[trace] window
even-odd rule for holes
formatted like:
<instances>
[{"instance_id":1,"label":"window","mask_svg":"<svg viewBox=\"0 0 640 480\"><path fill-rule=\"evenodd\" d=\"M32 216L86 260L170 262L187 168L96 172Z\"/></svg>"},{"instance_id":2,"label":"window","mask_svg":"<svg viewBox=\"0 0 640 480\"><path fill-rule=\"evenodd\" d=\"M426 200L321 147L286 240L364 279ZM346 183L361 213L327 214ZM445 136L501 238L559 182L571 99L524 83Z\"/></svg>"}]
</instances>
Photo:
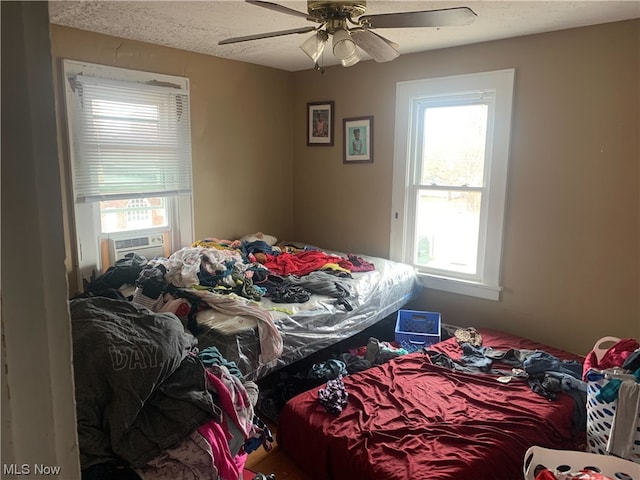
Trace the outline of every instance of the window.
<instances>
[{"instance_id":1,"label":"window","mask_svg":"<svg viewBox=\"0 0 640 480\"><path fill-rule=\"evenodd\" d=\"M499 282L509 147L514 70L499 71L398 83L397 87L396 110L396 148L394 160L393 203L391 234L391 258L414 265L426 287L490 299L498 300L501 288Z\"/></svg>"},{"instance_id":2,"label":"window","mask_svg":"<svg viewBox=\"0 0 640 480\"><path fill-rule=\"evenodd\" d=\"M102 258L103 244L108 238L117 239L151 233L168 233L172 248L190 244L192 240L191 192L192 188L188 79L64 60L66 101L75 209L76 229L81 276L87 278L86 272L106 267Z\"/></svg>"},{"instance_id":3,"label":"window","mask_svg":"<svg viewBox=\"0 0 640 480\"><path fill-rule=\"evenodd\" d=\"M167 226L168 220L166 214L165 197L156 197L152 198L138 198L125 201L100 202L102 233L111 232L138 230L156 227L163 227ZM126 202L124 206L117 205Z\"/></svg>"},{"instance_id":4,"label":"window","mask_svg":"<svg viewBox=\"0 0 640 480\"><path fill-rule=\"evenodd\" d=\"M151 217L148 210L150 205L149 201L146 199L137 199L129 200L126 207L127 219L127 223L126 221L127 228L132 227L133 229L138 228L147 228L151 227ZM101 205L101 211L104 212L104 210Z\"/></svg>"}]
</instances>

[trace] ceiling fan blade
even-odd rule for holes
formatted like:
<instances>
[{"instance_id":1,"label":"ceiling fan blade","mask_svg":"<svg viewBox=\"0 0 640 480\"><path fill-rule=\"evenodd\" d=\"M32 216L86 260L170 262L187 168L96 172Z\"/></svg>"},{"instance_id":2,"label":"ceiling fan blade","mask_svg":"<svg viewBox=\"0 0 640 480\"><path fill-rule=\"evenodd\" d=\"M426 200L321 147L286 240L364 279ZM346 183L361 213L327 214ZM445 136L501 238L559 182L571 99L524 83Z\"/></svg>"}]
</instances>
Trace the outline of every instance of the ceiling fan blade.
<instances>
[{"instance_id":1,"label":"ceiling fan blade","mask_svg":"<svg viewBox=\"0 0 640 480\"><path fill-rule=\"evenodd\" d=\"M397 50L399 48L399 44L384 37L372 31L369 32L381 39L393 48Z\"/></svg>"},{"instance_id":2,"label":"ceiling fan blade","mask_svg":"<svg viewBox=\"0 0 640 480\"><path fill-rule=\"evenodd\" d=\"M370 31L362 29L364 30L352 30L350 33L354 43L372 57L377 62L385 62L393 60L401 54L392 46L392 42Z\"/></svg>"},{"instance_id":3,"label":"ceiling fan blade","mask_svg":"<svg viewBox=\"0 0 640 480\"><path fill-rule=\"evenodd\" d=\"M310 26L309 27L305 27L280 31L257 34L240 37L237 37L225 39L218 42L218 45L222 45L242 42L260 39L287 35L294 34L300 34L307 33L316 29L314 28L316 27Z\"/></svg>"},{"instance_id":4,"label":"ceiling fan blade","mask_svg":"<svg viewBox=\"0 0 640 480\"><path fill-rule=\"evenodd\" d=\"M394 13L373 15L364 15L359 18L359 23L368 28L396 28L419 27L435 27L458 26L467 25L473 22L477 16L474 11L467 7L457 7L453 8L423 11Z\"/></svg>"},{"instance_id":5,"label":"ceiling fan blade","mask_svg":"<svg viewBox=\"0 0 640 480\"><path fill-rule=\"evenodd\" d=\"M296 16L302 18L309 19L307 20L316 21L310 17L306 12L302 12L277 4L270 2L258 0L245 0L247 3L258 6L273 10L278 12Z\"/></svg>"}]
</instances>

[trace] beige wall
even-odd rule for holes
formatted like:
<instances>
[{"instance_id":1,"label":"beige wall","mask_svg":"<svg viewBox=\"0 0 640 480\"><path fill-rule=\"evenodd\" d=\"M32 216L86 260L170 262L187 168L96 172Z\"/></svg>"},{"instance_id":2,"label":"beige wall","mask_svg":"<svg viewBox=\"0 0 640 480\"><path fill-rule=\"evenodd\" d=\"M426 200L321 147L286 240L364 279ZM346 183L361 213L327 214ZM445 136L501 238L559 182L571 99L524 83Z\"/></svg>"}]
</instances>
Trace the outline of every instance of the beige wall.
<instances>
[{"instance_id":1,"label":"beige wall","mask_svg":"<svg viewBox=\"0 0 640 480\"><path fill-rule=\"evenodd\" d=\"M190 78L194 196L195 240L210 236L221 238L236 238L248 233L263 231L281 238L290 238L292 231L292 213L291 206L293 175L291 146L292 110L292 77L289 72L138 42L52 25L51 38L60 125L64 124L64 102L59 83L61 59L65 58L132 69L184 76ZM69 285L76 285L71 263L75 255L72 239L73 222L65 215L66 246L68 254L67 267L70 273ZM66 159L66 137L62 130L60 157ZM64 190L68 190L69 180L68 165L64 164ZM68 197L66 213L71 211Z\"/></svg>"},{"instance_id":2,"label":"beige wall","mask_svg":"<svg viewBox=\"0 0 640 480\"><path fill-rule=\"evenodd\" d=\"M390 63L363 62L351 68L330 67L323 76L313 70L295 73L294 172L294 235L298 239L341 250L387 256L389 247L396 82L509 68L516 68L513 126L502 275L504 290L500 303L427 290L413 307L442 312L445 323L499 328L584 354L600 336L608 335L640 337L640 211L639 207L640 123L640 22L635 20L403 56ZM346 165L342 163L342 118L374 115L374 164ZM306 147L306 102L335 100L335 147Z\"/></svg>"},{"instance_id":3,"label":"beige wall","mask_svg":"<svg viewBox=\"0 0 640 480\"><path fill-rule=\"evenodd\" d=\"M233 237L256 230L345 251L387 256L389 250L392 166L396 82L400 81L509 68L516 68L513 129L502 280L504 291L500 303L426 290L413 307L441 311L447 323L499 328L584 354L601 335L640 336L640 203L639 22L635 20L403 56L385 65L366 61L350 68L330 67L323 76L314 70L292 73L55 26L51 27L53 59L70 58L124 67L187 76L191 79L196 239L208 236ZM374 115L374 164L342 164L342 118ZM306 147L306 102L335 100L335 147Z\"/></svg>"}]
</instances>

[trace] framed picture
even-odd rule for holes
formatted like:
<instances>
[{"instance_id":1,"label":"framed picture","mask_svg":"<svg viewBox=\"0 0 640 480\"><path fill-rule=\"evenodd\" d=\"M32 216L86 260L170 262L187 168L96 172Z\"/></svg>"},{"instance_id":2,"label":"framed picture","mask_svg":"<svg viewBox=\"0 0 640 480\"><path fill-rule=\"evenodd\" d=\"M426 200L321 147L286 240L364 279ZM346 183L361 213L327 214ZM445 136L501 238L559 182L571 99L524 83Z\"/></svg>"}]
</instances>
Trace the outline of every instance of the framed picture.
<instances>
[{"instance_id":1,"label":"framed picture","mask_svg":"<svg viewBox=\"0 0 640 480\"><path fill-rule=\"evenodd\" d=\"M315 102L307 104L308 111L307 122L307 146L334 146L334 101L326 101L324 102Z\"/></svg>"},{"instance_id":2,"label":"framed picture","mask_svg":"<svg viewBox=\"0 0 640 480\"><path fill-rule=\"evenodd\" d=\"M373 116L364 116L366 117L348 118L343 120L344 152L343 163L373 163Z\"/></svg>"}]
</instances>

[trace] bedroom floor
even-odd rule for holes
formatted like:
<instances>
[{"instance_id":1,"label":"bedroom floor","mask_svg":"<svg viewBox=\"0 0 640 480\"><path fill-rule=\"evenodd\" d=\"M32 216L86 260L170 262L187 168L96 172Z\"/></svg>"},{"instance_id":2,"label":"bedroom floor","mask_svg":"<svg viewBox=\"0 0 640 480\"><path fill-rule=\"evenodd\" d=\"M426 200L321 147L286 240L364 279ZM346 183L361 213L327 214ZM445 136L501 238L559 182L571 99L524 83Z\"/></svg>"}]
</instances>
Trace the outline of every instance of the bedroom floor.
<instances>
[{"instance_id":1,"label":"bedroom floor","mask_svg":"<svg viewBox=\"0 0 640 480\"><path fill-rule=\"evenodd\" d=\"M251 453L248 457L245 467L253 471L262 473L266 475L273 473L276 477L276 480L314 480L292 461L284 451L279 448L276 442L274 442L272 450L267 453L262 447ZM269 426L275 436L277 427L269 422Z\"/></svg>"}]
</instances>

